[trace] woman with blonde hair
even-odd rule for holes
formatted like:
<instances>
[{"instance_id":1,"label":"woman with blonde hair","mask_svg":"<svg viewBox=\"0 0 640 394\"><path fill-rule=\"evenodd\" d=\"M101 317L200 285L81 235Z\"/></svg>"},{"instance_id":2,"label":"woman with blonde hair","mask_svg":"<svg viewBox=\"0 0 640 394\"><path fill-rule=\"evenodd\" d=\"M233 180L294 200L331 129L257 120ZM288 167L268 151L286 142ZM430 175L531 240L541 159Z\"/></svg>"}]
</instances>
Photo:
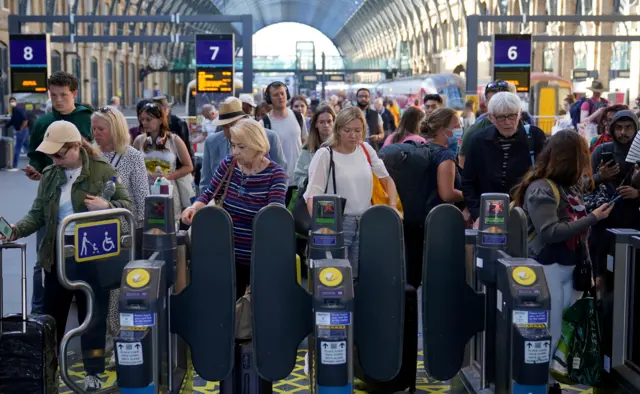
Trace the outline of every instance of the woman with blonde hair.
<instances>
[{"instance_id":1,"label":"woman with blonde hair","mask_svg":"<svg viewBox=\"0 0 640 394\"><path fill-rule=\"evenodd\" d=\"M373 189L373 173L379 178L388 196L388 205L396 210L398 199L396 186L386 169L384 164L372 147L364 141L366 134L366 124L362 111L357 107L349 107L341 110L336 117L332 134L314 156L309 166L309 177L308 186L304 195L310 214L313 207L313 197L322 194L337 194L346 199L343 224L345 246L347 250L347 256L351 263L354 277L357 277L359 233L358 226L359 218L371 204ZM334 163L333 169L329 175L330 162Z\"/></svg>"},{"instance_id":2,"label":"woman with blonde hair","mask_svg":"<svg viewBox=\"0 0 640 394\"><path fill-rule=\"evenodd\" d=\"M256 214L264 207L271 203L285 204L285 197L287 189L287 177L285 171L276 163L265 156L270 150L270 145L263 127L260 123L252 119L245 118L237 122L230 130L230 139L232 154L222 160L211 180L210 184L190 207L186 208L182 213L182 221L186 224L190 225L196 212L215 199L220 198L222 206L230 215L233 223L236 266L236 282L237 298L242 297L249 284L252 242L253 220ZM230 174L230 180L223 184L222 180Z\"/></svg>"}]
</instances>

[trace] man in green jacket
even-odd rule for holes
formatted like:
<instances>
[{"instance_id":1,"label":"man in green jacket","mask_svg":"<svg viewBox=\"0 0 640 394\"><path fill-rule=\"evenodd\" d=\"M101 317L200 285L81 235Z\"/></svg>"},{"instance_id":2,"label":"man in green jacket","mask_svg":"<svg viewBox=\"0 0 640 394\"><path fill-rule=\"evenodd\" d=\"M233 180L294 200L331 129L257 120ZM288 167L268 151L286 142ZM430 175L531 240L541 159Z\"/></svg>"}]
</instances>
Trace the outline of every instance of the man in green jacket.
<instances>
[{"instance_id":1,"label":"man in green jacket","mask_svg":"<svg viewBox=\"0 0 640 394\"><path fill-rule=\"evenodd\" d=\"M65 120L74 124L85 139L92 141L91 122L92 110L83 106L78 105L75 101L78 94L78 80L72 75L63 71L59 71L52 74L48 79L48 86L52 107L52 112L46 114L37 119L33 127L30 131L30 140L28 152L29 163L24 170L28 178L32 180L40 180L44 169L53 163L52 159L43 153L36 150L41 143L48 128L54 121ZM33 275L32 313L42 313L44 291L42 285L42 269L36 260ZM36 250L38 254L44 235L44 227L37 232Z\"/></svg>"},{"instance_id":2,"label":"man in green jacket","mask_svg":"<svg viewBox=\"0 0 640 394\"><path fill-rule=\"evenodd\" d=\"M46 155L36 150L42 141L46 131L50 124L55 121L62 120L68 121L74 124L78 129L83 137L89 141L93 140L91 129L91 120L92 110L83 106L76 104L75 100L78 94L78 81L74 76L63 71L57 71L48 78L48 87L52 105L52 112L44 115L37 119L33 128L30 132L30 139L28 156L30 160L25 170L27 177L33 180L39 180L45 167L53 163L51 159Z\"/></svg>"}]
</instances>

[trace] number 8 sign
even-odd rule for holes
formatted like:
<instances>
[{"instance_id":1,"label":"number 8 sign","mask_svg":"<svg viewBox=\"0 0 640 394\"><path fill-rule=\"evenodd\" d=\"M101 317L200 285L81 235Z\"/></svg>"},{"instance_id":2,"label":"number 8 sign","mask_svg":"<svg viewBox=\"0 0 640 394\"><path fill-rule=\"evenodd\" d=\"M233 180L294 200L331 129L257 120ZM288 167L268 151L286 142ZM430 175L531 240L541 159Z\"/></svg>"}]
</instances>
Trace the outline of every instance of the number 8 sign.
<instances>
[{"instance_id":1,"label":"number 8 sign","mask_svg":"<svg viewBox=\"0 0 640 394\"><path fill-rule=\"evenodd\" d=\"M48 41L46 35L10 35L10 67L47 67L48 63Z\"/></svg>"}]
</instances>

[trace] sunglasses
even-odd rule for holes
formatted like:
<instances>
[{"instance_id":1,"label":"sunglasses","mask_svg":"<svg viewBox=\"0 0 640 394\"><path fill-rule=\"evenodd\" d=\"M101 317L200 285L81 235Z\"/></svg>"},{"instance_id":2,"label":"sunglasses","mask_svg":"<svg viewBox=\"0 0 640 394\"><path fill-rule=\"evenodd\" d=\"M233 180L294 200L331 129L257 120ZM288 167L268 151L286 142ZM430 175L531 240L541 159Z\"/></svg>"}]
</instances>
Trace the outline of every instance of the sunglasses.
<instances>
[{"instance_id":1,"label":"sunglasses","mask_svg":"<svg viewBox=\"0 0 640 394\"><path fill-rule=\"evenodd\" d=\"M103 107L101 107L97 109L97 111L104 114L108 113L112 113L112 111L111 107L107 106Z\"/></svg>"},{"instance_id":2,"label":"sunglasses","mask_svg":"<svg viewBox=\"0 0 640 394\"><path fill-rule=\"evenodd\" d=\"M53 159L63 159L66 155L70 149L71 148L67 148L63 153L61 149L58 153L47 155Z\"/></svg>"},{"instance_id":3,"label":"sunglasses","mask_svg":"<svg viewBox=\"0 0 640 394\"><path fill-rule=\"evenodd\" d=\"M507 82L503 81L494 81L486 85L485 92L493 92L508 91L509 86Z\"/></svg>"}]
</instances>

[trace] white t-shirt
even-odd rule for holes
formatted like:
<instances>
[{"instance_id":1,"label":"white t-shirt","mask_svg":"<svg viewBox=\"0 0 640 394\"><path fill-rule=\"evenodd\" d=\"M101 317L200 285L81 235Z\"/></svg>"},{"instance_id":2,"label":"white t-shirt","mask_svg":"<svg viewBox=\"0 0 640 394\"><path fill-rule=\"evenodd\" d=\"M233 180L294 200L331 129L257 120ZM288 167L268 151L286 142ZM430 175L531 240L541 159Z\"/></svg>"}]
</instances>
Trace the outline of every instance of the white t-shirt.
<instances>
[{"instance_id":1,"label":"white t-shirt","mask_svg":"<svg viewBox=\"0 0 640 394\"><path fill-rule=\"evenodd\" d=\"M73 185L81 172L82 168L78 168L73 170L64 170L67 181L61 188L61 192L59 204L58 219L58 224L66 217L74 214L71 198L71 190ZM71 223L66 227L65 232L66 235L74 235L75 224Z\"/></svg>"},{"instance_id":2,"label":"white t-shirt","mask_svg":"<svg viewBox=\"0 0 640 394\"><path fill-rule=\"evenodd\" d=\"M296 163L302 150L302 146L301 137L308 137L308 131L305 122L302 122L303 128L301 129L293 110L287 110L287 116L283 119L276 119L271 112L268 114L271 125L271 130L275 132L279 137L281 142L284 155L287 163ZM287 166L288 186L296 186L294 179L295 164ZM264 125L262 120L260 124Z\"/></svg>"},{"instance_id":3,"label":"white t-shirt","mask_svg":"<svg viewBox=\"0 0 640 394\"><path fill-rule=\"evenodd\" d=\"M333 150L333 158L335 165L335 169L337 192L333 189L333 174L327 179L330 162L330 153L328 148L319 149L313 157L309 166L309 180L307 189L304 195L305 201L315 196L325 194L325 188L328 180L327 194L336 194L347 199L344 215L361 216L366 209L371 206L371 200L373 188L372 170L381 179L389 176L383 162L368 143L364 142L363 145L367 150L371 159L372 165L370 166L361 145L355 151L349 154L343 154Z\"/></svg>"}]
</instances>

